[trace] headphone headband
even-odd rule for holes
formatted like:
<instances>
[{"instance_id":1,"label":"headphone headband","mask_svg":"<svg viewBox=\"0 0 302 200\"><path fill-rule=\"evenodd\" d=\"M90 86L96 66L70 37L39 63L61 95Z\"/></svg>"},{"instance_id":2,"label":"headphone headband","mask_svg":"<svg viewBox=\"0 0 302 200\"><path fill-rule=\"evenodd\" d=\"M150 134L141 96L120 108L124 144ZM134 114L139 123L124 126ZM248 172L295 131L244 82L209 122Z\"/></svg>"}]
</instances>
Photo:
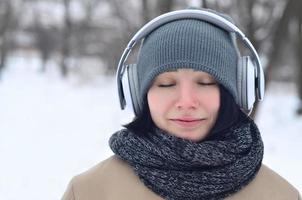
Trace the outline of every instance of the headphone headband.
<instances>
[{"instance_id":1,"label":"headphone headband","mask_svg":"<svg viewBox=\"0 0 302 200\"><path fill-rule=\"evenodd\" d=\"M236 26L229 21L222 17L218 15L208 11L198 10L191 10L187 9L189 10L181 10L169 12L159 16L155 18L143 26L133 37L130 42L131 44L131 41L136 42L140 40L146 36L154 30L160 26L164 24L175 20L188 19L197 19L211 23L216 25L229 32L235 32L241 36L241 38L244 38L245 36Z\"/></svg>"},{"instance_id":2,"label":"headphone headband","mask_svg":"<svg viewBox=\"0 0 302 200\"><path fill-rule=\"evenodd\" d=\"M255 59L256 65L257 86L256 93L259 100L262 100L264 96L264 84L260 84L262 82L264 83L264 74L258 54L254 47L246 36L242 32L239 28L229 21L222 17L214 13L208 11L188 9L189 10L181 10L169 12L159 16L155 18L143 26L132 38L128 44L122 55L118 65L117 72L117 82L120 99L120 105L123 110L125 105L124 97L122 90L122 83L121 79L123 74L125 70L125 62L127 58L135 44L141 40L154 30L163 25L172 21L184 19L195 19L200 20L211 23L230 33L234 33L242 40L244 44L252 53Z\"/></svg>"}]
</instances>

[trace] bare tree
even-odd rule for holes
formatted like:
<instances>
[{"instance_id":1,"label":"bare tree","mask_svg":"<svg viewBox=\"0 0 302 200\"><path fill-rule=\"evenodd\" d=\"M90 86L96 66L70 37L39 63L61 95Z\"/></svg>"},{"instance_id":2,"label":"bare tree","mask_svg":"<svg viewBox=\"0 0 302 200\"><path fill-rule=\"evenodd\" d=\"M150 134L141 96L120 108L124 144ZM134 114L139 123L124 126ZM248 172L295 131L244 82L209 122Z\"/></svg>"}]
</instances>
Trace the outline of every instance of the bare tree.
<instances>
[{"instance_id":1,"label":"bare tree","mask_svg":"<svg viewBox=\"0 0 302 200\"><path fill-rule=\"evenodd\" d=\"M301 16L302 2L299 0L288 0L286 3L282 16L276 24L275 34L274 35L273 34L271 51L268 58L268 63L266 69L266 78L267 86L268 86L271 80L272 72L274 68L275 64L276 66L280 60L278 59L280 54L282 51L282 46L287 40L289 36L288 35L289 25L293 20L297 20L298 17L299 24L298 22L300 28L301 26ZM301 71L300 71L302 67L301 55L301 34L300 30L302 29L298 28L296 29L299 30L297 34L294 34L298 37L294 40L296 40L298 45L294 47L294 51L296 52L299 69L300 74L302 75ZM298 88L300 88L301 81L298 81ZM302 93L301 88L300 91L300 96L302 96L301 93ZM301 79L301 75L297 80ZM299 114L299 109L298 112Z\"/></svg>"},{"instance_id":2,"label":"bare tree","mask_svg":"<svg viewBox=\"0 0 302 200\"><path fill-rule=\"evenodd\" d=\"M112 39L108 41L105 41L105 46L110 48L110 51L103 52L103 57L106 57L105 61L108 67L108 72L113 72L116 68L123 49L124 49L131 37L142 25L144 20L146 20L151 16L144 16L145 14L138 11L142 9L137 9L137 12L134 11L135 5L138 2L130 1L125 2L121 0L111 0L110 5L112 9L112 16L117 22L113 28L116 30L116 33L112 33L111 37ZM144 9L148 10L148 12L151 12L150 6L146 1L145 4L140 4L141 7L145 7ZM133 10L133 12L128 12L129 10ZM140 16L140 14L143 14L144 17Z\"/></svg>"},{"instance_id":3,"label":"bare tree","mask_svg":"<svg viewBox=\"0 0 302 200\"><path fill-rule=\"evenodd\" d=\"M121 22L117 25L121 26L121 28L125 37L125 38L129 38L129 37L138 26L140 26L141 22L137 23L137 21L141 21L136 19L138 16L138 14L134 12L131 13L131 16L128 11L129 7L134 7L133 3L132 1L126 2L125 2L121 0L111 0L110 3L112 10L113 13L112 14L117 17L117 19ZM128 5L128 9L127 7Z\"/></svg>"},{"instance_id":4,"label":"bare tree","mask_svg":"<svg viewBox=\"0 0 302 200\"><path fill-rule=\"evenodd\" d=\"M87 1L82 1L80 2L82 6L85 13L83 18L77 22L73 22L73 41L75 48L75 53L77 57L82 57L80 56L87 54L92 51L90 51L87 46L88 46L95 41L89 37L93 34L98 34L94 32L97 30L96 29L93 25L92 22L92 18L98 5L101 1L102 0L85 0Z\"/></svg>"},{"instance_id":5,"label":"bare tree","mask_svg":"<svg viewBox=\"0 0 302 200\"><path fill-rule=\"evenodd\" d=\"M62 53L61 63L60 65L61 75L64 77L68 75L68 62L70 58L71 49L70 48L70 42L72 31L72 23L70 9L70 0L65 0L63 1L64 7L64 22L63 29L62 46L62 50L61 55Z\"/></svg>"},{"instance_id":6,"label":"bare tree","mask_svg":"<svg viewBox=\"0 0 302 200\"><path fill-rule=\"evenodd\" d=\"M129 12L125 12L125 4L123 7L123 1L117 0L112 0L111 3L112 8L113 6L113 11L114 13L122 23L123 29L122 27L123 32L122 39L122 46L125 46L129 40L131 35L133 35L143 24L147 23L150 19L155 17L156 16L172 10L172 9L174 5L174 0L160 0L154 1L142 0L140 5L141 7L137 9L138 11L136 14L132 13L132 16L127 15L128 13ZM121 49L118 51L117 58L119 58L120 57ZM135 15L139 19L144 19L142 20L135 20ZM120 48L120 45L114 45L112 45L117 47L115 48Z\"/></svg>"},{"instance_id":7,"label":"bare tree","mask_svg":"<svg viewBox=\"0 0 302 200\"><path fill-rule=\"evenodd\" d=\"M150 20L150 10L148 2L148 0L142 0L142 10L143 22L146 23Z\"/></svg>"},{"instance_id":8,"label":"bare tree","mask_svg":"<svg viewBox=\"0 0 302 200\"><path fill-rule=\"evenodd\" d=\"M281 51L283 43L287 36L288 30L288 25L293 15L293 11L295 6L295 0L288 0L284 9L281 17L277 23L276 24L274 32L275 32L272 38L272 44L270 53L268 59L268 63L266 69L266 83L270 83L272 71L275 65L277 64L279 55Z\"/></svg>"},{"instance_id":9,"label":"bare tree","mask_svg":"<svg viewBox=\"0 0 302 200\"><path fill-rule=\"evenodd\" d=\"M9 46L10 34L9 36L12 21L13 19L13 7L11 3L11 1L1 1L0 4L0 57L1 55L0 62L0 78L2 73L2 72L6 64L7 56L9 50Z\"/></svg>"},{"instance_id":10,"label":"bare tree","mask_svg":"<svg viewBox=\"0 0 302 200\"><path fill-rule=\"evenodd\" d=\"M203 8L208 8L208 4L207 0L201 0L201 4Z\"/></svg>"},{"instance_id":11,"label":"bare tree","mask_svg":"<svg viewBox=\"0 0 302 200\"><path fill-rule=\"evenodd\" d=\"M47 62L51 56L51 55L57 46L58 42L58 40L56 36L58 35L58 32L54 26L46 26L42 24L39 20L39 13L34 14L36 15L33 29L35 37L35 44L37 48L40 52L40 54L42 62L41 68L41 72L45 72L46 70L46 66Z\"/></svg>"},{"instance_id":12,"label":"bare tree","mask_svg":"<svg viewBox=\"0 0 302 200\"><path fill-rule=\"evenodd\" d=\"M300 101L300 103L297 109L297 114L302 115L302 55L301 57L302 53L302 14L301 12L297 12L297 19L298 17L297 24L298 26L297 31L297 37L296 50L296 54L298 66L298 72L297 83L298 93ZM296 5L300 8L296 9L302 11L302 3L301 1L297 1L298 5Z\"/></svg>"},{"instance_id":13,"label":"bare tree","mask_svg":"<svg viewBox=\"0 0 302 200\"><path fill-rule=\"evenodd\" d=\"M156 14L158 15L171 11L174 5L174 1L172 0L157 0L157 4L156 9L158 13Z\"/></svg>"}]
</instances>

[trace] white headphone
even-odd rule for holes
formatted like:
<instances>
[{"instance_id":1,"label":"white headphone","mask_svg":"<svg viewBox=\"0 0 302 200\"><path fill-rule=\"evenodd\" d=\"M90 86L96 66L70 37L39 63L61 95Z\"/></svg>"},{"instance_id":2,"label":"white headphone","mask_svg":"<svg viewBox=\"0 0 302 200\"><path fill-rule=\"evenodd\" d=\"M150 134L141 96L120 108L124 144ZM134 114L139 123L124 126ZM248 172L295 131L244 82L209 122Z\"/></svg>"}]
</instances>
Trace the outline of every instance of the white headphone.
<instances>
[{"instance_id":1,"label":"white headphone","mask_svg":"<svg viewBox=\"0 0 302 200\"><path fill-rule=\"evenodd\" d=\"M139 97L139 90L138 79L136 69L136 65L134 64L129 65L125 64L129 54L134 46L154 30L163 25L172 21L184 19L195 19L207 22L213 24L222 29L230 33L230 35L236 35L236 38L242 41L246 48L250 50L252 56L239 56L237 68L237 87L238 97L237 102L240 107L245 110L248 111L252 110L254 102L263 100L264 96L264 91L265 85L264 74L259 57L255 49L249 40L242 32L242 31L233 24L224 18L212 12L201 10L186 9L186 10L173 11L159 16L144 25L132 38L124 50L119 62L116 76L119 98L121 109L125 109L127 107L137 115L143 109ZM234 39L233 42L235 47L237 46Z\"/></svg>"}]
</instances>

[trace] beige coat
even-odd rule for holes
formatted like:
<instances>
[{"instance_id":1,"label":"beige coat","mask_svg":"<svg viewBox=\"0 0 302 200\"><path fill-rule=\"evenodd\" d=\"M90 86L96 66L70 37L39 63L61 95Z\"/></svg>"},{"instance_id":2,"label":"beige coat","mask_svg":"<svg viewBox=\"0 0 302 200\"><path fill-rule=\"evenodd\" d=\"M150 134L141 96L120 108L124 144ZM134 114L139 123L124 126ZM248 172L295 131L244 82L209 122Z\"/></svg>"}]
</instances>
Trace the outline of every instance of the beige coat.
<instances>
[{"instance_id":1,"label":"beige coat","mask_svg":"<svg viewBox=\"0 0 302 200\"><path fill-rule=\"evenodd\" d=\"M115 156L113 156L102 162L91 169L73 178L68 187L62 199L63 200L161 200L163 199L147 188L139 179L129 165ZM298 191L285 180L277 174L264 165L262 165L259 172L254 180L248 185L237 193L226 199L229 200L301 200L301 198Z\"/></svg>"}]
</instances>

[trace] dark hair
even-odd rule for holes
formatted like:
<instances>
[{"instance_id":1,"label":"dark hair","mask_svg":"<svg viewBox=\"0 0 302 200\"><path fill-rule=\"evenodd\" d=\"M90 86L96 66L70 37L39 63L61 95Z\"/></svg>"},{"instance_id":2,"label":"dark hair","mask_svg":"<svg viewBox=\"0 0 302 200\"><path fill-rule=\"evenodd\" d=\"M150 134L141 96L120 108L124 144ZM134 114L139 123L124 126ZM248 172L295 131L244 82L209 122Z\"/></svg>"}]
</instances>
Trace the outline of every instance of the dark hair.
<instances>
[{"instance_id":1,"label":"dark hair","mask_svg":"<svg viewBox=\"0 0 302 200\"><path fill-rule=\"evenodd\" d=\"M233 126L239 122L247 118L246 114L245 114L237 104L234 99L232 95L221 85L219 85L220 93L220 106L218 116L214 125L207 139L212 139L216 137L219 137L219 135Z\"/></svg>"},{"instance_id":2,"label":"dark hair","mask_svg":"<svg viewBox=\"0 0 302 200\"><path fill-rule=\"evenodd\" d=\"M216 137L218 133L229 128L242 119L246 118L246 116L241 110L230 93L221 85L219 85L220 93L220 105L218 117L211 131L208 138ZM143 135L147 132L151 132L154 128L156 126L152 120L148 104L146 97L143 102L143 108L141 112L135 117L133 121L123 126L132 132L136 134Z\"/></svg>"},{"instance_id":3,"label":"dark hair","mask_svg":"<svg viewBox=\"0 0 302 200\"><path fill-rule=\"evenodd\" d=\"M151 132L155 126L155 125L152 119L147 101L146 97L143 102L142 110L141 111L133 120L133 121L123 126L132 132L139 135L144 135L144 133L149 132Z\"/></svg>"}]
</instances>

